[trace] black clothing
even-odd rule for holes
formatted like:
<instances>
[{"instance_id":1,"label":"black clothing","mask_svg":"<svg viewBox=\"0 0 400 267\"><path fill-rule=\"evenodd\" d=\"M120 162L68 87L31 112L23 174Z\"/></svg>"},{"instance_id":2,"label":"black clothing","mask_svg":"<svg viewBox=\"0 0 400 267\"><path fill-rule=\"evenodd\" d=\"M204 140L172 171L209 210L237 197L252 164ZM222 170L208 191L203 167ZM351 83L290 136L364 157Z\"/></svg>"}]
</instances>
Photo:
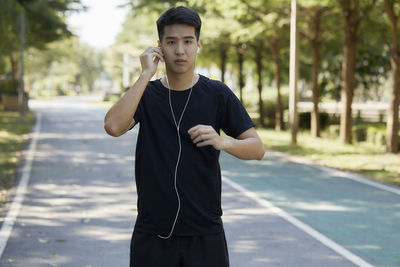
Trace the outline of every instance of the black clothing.
<instances>
[{"instance_id":1,"label":"black clothing","mask_svg":"<svg viewBox=\"0 0 400 267\"><path fill-rule=\"evenodd\" d=\"M246 111L232 91L225 84L200 75L199 81L193 86L191 97L183 117L179 131L181 136L182 152L177 175L177 185L181 201L181 208L173 234L177 236L189 236L204 235L222 232L221 209L221 174L218 160L220 152L210 146L198 148L192 141L188 133L189 129L199 124L212 126L219 134L221 129L228 135L235 138L245 131L254 126ZM168 94L169 89L163 86L160 79L149 83L142 97L134 117L135 123L139 122L140 126L136 151L136 165L135 170L138 199L138 214L135 226L135 231L166 236L170 233L176 214L178 202L174 186L174 173L179 150L177 132L170 109ZM179 120L190 90L181 91L171 91L171 100L176 119Z\"/></svg>"},{"instance_id":2,"label":"black clothing","mask_svg":"<svg viewBox=\"0 0 400 267\"><path fill-rule=\"evenodd\" d=\"M174 236L166 240L161 239L153 234L147 234L138 232L134 232L132 236L131 244L130 267L218 267L229 267L229 258L226 240L224 232L209 235L199 236L186 236L184 237Z\"/></svg>"}]
</instances>

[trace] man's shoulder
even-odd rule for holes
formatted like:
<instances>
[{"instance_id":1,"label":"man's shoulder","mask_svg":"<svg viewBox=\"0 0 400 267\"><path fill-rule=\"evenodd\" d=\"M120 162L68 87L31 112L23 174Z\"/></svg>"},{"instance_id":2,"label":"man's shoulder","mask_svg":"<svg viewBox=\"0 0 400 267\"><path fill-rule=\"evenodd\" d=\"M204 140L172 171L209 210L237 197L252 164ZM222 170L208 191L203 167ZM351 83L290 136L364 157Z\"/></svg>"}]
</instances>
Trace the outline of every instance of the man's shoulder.
<instances>
[{"instance_id":1,"label":"man's shoulder","mask_svg":"<svg viewBox=\"0 0 400 267\"><path fill-rule=\"evenodd\" d=\"M161 86L163 85L161 83L158 78L157 80L153 80L149 81L144 92L144 96L152 95L162 93L162 91L163 91Z\"/></svg>"},{"instance_id":2,"label":"man's shoulder","mask_svg":"<svg viewBox=\"0 0 400 267\"><path fill-rule=\"evenodd\" d=\"M232 92L231 91L231 89L224 83L218 80L212 79L208 77L201 75L200 76L201 85L207 88L224 94Z\"/></svg>"},{"instance_id":3,"label":"man's shoulder","mask_svg":"<svg viewBox=\"0 0 400 267\"><path fill-rule=\"evenodd\" d=\"M155 79L157 80L152 80L148 82L147 87L147 88L151 88L153 89L161 86L160 85L159 79Z\"/></svg>"}]
</instances>

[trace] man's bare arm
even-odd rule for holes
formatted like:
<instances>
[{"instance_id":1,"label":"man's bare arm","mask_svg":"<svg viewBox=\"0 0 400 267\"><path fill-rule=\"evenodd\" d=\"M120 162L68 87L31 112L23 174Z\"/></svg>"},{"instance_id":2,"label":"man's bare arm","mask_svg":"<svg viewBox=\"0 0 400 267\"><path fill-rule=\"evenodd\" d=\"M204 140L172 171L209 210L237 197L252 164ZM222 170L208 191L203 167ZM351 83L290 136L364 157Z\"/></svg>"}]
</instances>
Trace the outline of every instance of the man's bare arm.
<instances>
[{"instance_id":1,"label":"man's bare arm","mask_svg":"<svg viewBox=\"0 0 400 267\"><path fill-rule=\"evenodd\" d=\"M142 72L138 79L132 87L120 98L118 102L113 105L107 113L104 120L104 127L106 132L110 135L115 137L120 136L129 130L135 123L133 117L136 111L141 98L148 83L153 75L155 74L159 60L163 60L163 56L161 50L156 47L149 47L140 57L142 68Z\"/></svg>"},{"instance_id":2,"label":"man's bare arm","mask_svg":"<svg viewBox=\"0 0 400 267\"><path fill-rule=\"evenodd\" d=\"M120 136L130 129L135 123L133 117L136 111L141 98L146 87L151 77L149 74L144 74L142 73L136 82L110 109L107 113L104 120L104 127L106 132L110 135L115 137Z\"/></svg>"}]
</instances>

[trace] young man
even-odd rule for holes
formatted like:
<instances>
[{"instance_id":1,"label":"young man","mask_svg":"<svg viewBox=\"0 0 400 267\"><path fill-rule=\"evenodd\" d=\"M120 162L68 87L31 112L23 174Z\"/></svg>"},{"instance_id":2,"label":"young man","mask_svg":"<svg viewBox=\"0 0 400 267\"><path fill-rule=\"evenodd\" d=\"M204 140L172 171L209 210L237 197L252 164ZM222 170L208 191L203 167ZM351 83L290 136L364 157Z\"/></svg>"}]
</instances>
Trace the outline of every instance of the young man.
<instances>
[{"instance_id":1,"label":"young man","mask_svg":"<svg viewBox=\"0 0 400 267\"><path fill-rule=\"evenodd\" d=\"M262 159L265 151L263 145L254 128L254 124L237 98L227 86L222 83L194 73L196 56L200 48L200 36L201 20L196 12L184 7L177 7L167 11L156 21L159 36L158 47L148 47L140 57L143 72L135 83L108 112L105 118L105 129L111 136L120 136L133 127L136 123L140 123L136 152L135 170L138 199L138 214L131 242L131 266L140 267L197 267L229 267L228 253L221 216L221 173L218 160L221 149L241 159ZM149 81L156 72L160 60L166 64L166 76L158 80ZM220 130L224 131L229 137L220 137Z\"/></svg>"}]
</instances>

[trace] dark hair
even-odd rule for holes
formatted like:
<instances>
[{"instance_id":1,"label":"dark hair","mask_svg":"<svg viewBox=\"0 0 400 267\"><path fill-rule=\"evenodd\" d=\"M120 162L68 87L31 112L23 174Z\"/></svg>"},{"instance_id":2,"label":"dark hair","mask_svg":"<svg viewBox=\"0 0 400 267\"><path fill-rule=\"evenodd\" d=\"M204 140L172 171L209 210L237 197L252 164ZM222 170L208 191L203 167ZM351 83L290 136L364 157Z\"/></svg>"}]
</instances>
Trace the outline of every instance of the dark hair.
<instances>
[{"instance_id":1,"label":"dark hair","mask_svg":"<svg viewBox=\"0 0 400 267\"><path fill-rule=\"evenodd\" d=\"M157 21L157 26L158 34L160 42L161 42L164 35L164 30L165 26L177 24L182 24L195 27L195 33L197 40L199 40L201 27L201 20L197 12L182 6L177 7L169 9L161 15Z\"/></svg>"}]
</instances>

